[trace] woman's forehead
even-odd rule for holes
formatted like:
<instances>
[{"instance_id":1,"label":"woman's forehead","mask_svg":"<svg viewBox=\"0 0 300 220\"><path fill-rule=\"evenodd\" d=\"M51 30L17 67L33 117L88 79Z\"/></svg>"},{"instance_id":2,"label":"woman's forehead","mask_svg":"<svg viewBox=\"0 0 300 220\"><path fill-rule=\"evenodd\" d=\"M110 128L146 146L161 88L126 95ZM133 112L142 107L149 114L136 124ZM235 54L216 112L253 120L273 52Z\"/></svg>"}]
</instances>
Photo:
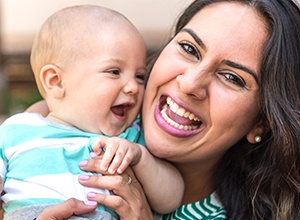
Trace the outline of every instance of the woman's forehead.
<instances>
[{"instance_id":1,"label":"woman's forehead","mask_svg":"<svg viewBox=\"0 0 300 220\"><path fill-rule=\"evenodd\" d=\"M268 35L265 21L252 7L238 3L230 2L220 2L222 3L217 3L207 6L198 12L184 28L185 29L190 29L195 34L195 38L199 38L208 52L209 51L214 52L214 56L218 56L221 58L227 59L236 62L241 62L250 67L256 72L258 72L260 62L259 62L263 46L267 39Z\"/></svg>"}]
</instances>

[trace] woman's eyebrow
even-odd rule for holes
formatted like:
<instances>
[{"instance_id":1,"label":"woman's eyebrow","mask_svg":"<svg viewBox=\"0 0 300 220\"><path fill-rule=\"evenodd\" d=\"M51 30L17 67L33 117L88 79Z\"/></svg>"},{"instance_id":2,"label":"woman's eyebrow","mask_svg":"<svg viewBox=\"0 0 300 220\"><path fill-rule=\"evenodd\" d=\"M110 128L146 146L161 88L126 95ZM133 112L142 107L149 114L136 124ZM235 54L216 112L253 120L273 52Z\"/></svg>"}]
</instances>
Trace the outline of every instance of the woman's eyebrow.
<instances>
[{"instance_id":1,"label":"woman's eyebrow","mask_svg":"<svg viewBox=\"0 0 300 220\"><path fill-rule=\"evenodd\" d=\"M193 30L188 28L185 28L180 31L181 32L185 32L189 33L192 37L203 50L206 51L207 48L206 47L202 40L201 40Z\"/></svg>"},{"instance_id":2,"label":"woman's eyebrow","mask_svg":"<svg viewBox=\"0 0 300 220\"><path fill-rule=\"evenodd\" d=\"M258 78L256 73L254 72L256 71L254 71L249 68L245 66L234 62L229 60L224 60L223 63L225 63L225 64L234 68L239 69L243 71L248 73L253 76L256 81L257 82L258 82Z\"/></svg>"},{"instance_id":3,"label":"woman's eyebrow","mask_svg":"<svg viewBox=\"0 0 300 220\"><path fill-rule=\"evenodd\" d=\"M256 81L257 82L258 82L258 78L256 72L252 70L249 68L245 66L234 62L229 60L224 60L223 63L227 64L227 65L237 69L239 69L250 74L252 76L253 76ZM180 31L181 32L186 32L190 35L192 36L192 37L197 43L204 51L207 51L207 48L203 42L192 29L188 28L185 28Z\"/></svg>"}]
</instances>

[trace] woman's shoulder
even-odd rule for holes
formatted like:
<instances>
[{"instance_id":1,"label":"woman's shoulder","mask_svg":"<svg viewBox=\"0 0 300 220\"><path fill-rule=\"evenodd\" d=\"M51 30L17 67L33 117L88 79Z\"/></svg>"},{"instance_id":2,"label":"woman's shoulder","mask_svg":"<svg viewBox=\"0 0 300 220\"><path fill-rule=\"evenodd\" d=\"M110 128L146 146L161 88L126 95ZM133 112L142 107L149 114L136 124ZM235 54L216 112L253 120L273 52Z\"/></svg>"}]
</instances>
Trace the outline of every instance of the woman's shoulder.
<instances>
[{"instance_id":1,"label":"woman's shoulder","mask_svg":"<svg viewBox=\"0 0 300 220\"><path fill-rule=\"evenodd\" d=\"M222 220L226 219L226 212L216 193L212 193L211 195L204 199L200 201L198 201L194 203L182 205L176 210L174 212L158 217L158 215L155 219L167 220L192 219L196 219L217 220Z\"/></svg>"}]
</instances>

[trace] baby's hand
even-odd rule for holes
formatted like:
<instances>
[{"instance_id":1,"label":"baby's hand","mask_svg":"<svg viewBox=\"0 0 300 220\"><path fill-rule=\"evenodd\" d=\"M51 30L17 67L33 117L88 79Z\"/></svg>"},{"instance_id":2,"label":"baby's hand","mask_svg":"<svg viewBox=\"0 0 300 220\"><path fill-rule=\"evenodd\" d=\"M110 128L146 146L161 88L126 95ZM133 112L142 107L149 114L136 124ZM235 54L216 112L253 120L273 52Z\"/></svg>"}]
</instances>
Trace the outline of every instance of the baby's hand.
<instances>
[{"instance_id":1,"label":"baby's hand","mask_svg":"<svg viewBox=\"0 0 300 220\"><path fill-rule=\"evenodd\" d=\"M92 145L93 150L99 155L104 152L101 164L100 165L100 169L104 171L108 171L108 173L113 174L116 172L120 174L130 165L136 165L140 160L142 154L141 145L134 143L122 138L114 137L109 138L97 137L94 141Z\"/></svg>"}]
</instances>

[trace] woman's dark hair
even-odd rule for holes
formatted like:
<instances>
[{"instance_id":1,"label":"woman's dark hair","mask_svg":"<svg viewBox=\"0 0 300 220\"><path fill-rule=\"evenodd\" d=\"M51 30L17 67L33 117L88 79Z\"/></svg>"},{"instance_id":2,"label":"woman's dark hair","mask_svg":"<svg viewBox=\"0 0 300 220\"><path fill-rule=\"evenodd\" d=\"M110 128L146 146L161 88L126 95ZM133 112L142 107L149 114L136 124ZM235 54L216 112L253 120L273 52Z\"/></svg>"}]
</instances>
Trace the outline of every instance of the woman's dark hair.
<instances>
[{"instance_id":1,"label":"woman's dark hair","mask_svg":"<svg viewBox=\"0 0 300 220\"><path fill-rule=\"evenodd\" d=\"M248 5L257 11L265 20L268 26L269 36L264 45L262 53L261 68L259 72L260 98L262 103L261 118L265 124L266 132L263 136L263 141L258 144L251 144L245 139L241 140L226 153L220 162L215 174L215 188L226 210L228 219L239 219L243 220L264 219L289 220L300 219L300 10L292 0L195 0L182 14L179 18L175 30L175 35L205 6L219 2L237 2Z\"/></svg>"}]
</instances>

